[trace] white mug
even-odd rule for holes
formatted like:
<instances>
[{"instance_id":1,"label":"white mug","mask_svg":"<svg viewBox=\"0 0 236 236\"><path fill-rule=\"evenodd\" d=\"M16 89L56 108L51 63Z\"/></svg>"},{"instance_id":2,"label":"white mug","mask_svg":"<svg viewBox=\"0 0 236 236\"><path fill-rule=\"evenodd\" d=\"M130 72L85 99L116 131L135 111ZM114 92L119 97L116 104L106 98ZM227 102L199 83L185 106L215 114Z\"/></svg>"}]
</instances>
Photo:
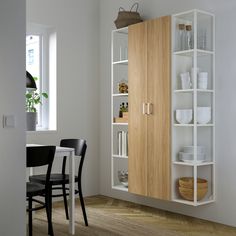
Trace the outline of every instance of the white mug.
<instances>
[{"instance_id":1,"label":"white mug","mask_svg":"<svg viewBox=\"0 0 236 236\"><path fill-rule=\"evenodd\" d=\"M192 88L191 87L191 83L190 76L189 72L184 72L186 73L182 73L180 74L181 80L181 86L183 90L188 89Z\"/></svg>"},{"instance_id":2,"label":"white mug","mask_svg":"<svg viewBox=\"0 0 236 236\"><path fill-rule=\"evenodd\" d=\"M192 68L191 71L191 78L193 82L194 80L194 68ZM200 68L196 68L197 76L198 77L200 70Z\"/></svg>"},{"instance_id":3,"label":"white mug","mask_svg":"<svg viewBox=\"0 0 236 236\"><path fill-rule=\"evenodd\" d=\"M199 73L198 82L198 88L201 89L207 89L208 81L208 73L206 72L201 72Z\"/></svg>"}]
</instances>

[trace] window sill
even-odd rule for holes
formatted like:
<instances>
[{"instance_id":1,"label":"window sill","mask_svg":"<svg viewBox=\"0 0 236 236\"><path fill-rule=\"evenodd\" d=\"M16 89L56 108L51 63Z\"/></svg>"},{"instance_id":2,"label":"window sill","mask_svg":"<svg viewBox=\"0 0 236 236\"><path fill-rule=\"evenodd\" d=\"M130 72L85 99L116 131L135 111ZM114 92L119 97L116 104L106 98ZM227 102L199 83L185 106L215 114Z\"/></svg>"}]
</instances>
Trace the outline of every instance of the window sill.
<instances>
[{"instance_id":1,"label":"window sill","mask_svg":"<svg viewBox=\"0 0 236 236\"><path fill-rule=\"evenodd\" d=\"M56 130L49 130L37 129L39 130L31 131L26 131L26 134L38 134L43 133L41 134L50 133L55 133L58 131Z\"/></svg>"}]
</instances>

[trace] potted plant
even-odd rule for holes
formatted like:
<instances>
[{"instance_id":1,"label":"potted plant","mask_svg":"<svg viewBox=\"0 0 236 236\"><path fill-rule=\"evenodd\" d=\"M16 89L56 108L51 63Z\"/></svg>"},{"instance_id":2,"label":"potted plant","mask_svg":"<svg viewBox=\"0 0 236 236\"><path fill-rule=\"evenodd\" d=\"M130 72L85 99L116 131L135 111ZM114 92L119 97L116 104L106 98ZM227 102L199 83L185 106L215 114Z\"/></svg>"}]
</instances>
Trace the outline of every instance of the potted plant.
<instances>
[{"instance_id":1,"label":"potted plant","mask_svg":"<svg viewBox=\"0 0 236 236\"><path fill-rule=\"evenodd\" d=\"M36 105L41 104L42 104L42 97L47 98L48 98L48 94L44 92L40 93L37 92L37 90L27 90L26 93L25 98L26 96L26 119L27 129L28 131L32 131L36 130L37 118L37 112ZM37 77L33 77L33 78L35 81L39 79Z\"/></svg>"}]
</instances>

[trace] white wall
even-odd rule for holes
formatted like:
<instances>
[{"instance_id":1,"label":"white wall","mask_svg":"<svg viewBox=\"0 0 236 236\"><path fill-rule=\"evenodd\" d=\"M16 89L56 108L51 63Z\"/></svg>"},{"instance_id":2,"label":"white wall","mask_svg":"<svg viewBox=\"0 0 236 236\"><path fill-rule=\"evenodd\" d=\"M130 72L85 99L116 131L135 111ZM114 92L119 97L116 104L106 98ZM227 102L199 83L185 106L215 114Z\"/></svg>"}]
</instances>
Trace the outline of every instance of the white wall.
<instances>
[{"instance_id":1,"label":"white wall","mask_svg":"<svg viewBox=\"0 0 236 236\"><path fill-rule=\"evenodd\" d=\"M99 145L98 141L99 109L99 87L98 48L99 44L98 40L99 28L99 2L91 0L72 0L68 1L62 0L27 0L27 22L50 26L55 28L57 35L57 126L57 132L44 132L27 134L27 143L59 144L61 138L83 138L87 140L88 147L83 172L83 189L84 195L91 195L99 193L99 186L98 181L99 177ZM54 164L60 166L61 160Z\"/></svg>"},{"instance_id":2,"label":"white wall","mask_svg":"<svg viewBox=\"0 0 236 236\"><path fill-rule=\"evenodd\" d=\"M101 194L111 196L177 212L226 224L236 226L236 206L235 202L236 198L236 186L235 188L236 173L235 169L236 163L236 149L235 140L236 129L235 125L236 115L236 108L235 103L236 95L235 91L236 85L236 68L235 64L236 58L236 32L235 28L236 16L236 2L233 0L224 1L220 0L183 0L176 1L170 0L141 0L137 1L107 0L100 0L100 11L100 101L100 190ZM216 180L217 186L217 199L216 203L196 208L159 200L144 198L127 193L122 193L115 190L111 190L110 168L111 164L110 146L111 142L110 133L110 113L111 115L110 107L111 61L110 53L111 51L111 30L115 28L113 21L116 19L119 7L122 6L129 9L133 2L139 2L141 15L146 19L155 18L160 16L172 14L195 8L212 12L216 14L216 102L217 106L216 117L216 146L217 176Z\"/></svg>"},{"instance_id":3,"label":"white wall","mask_svg":"<svg viewBox=\"0 0 236 236\"><path fill-rule=\"evenodd\" d=\"M26 161L25 156L25 116L24 107L25 99L24 95L25 91L25 0L4 0L0 2L0 89L0 162L1 160L0 169L0 235L8 236L17 235L25 235L26 231L25 222L26 218L25 197L26 193L25 184L25 165ZM2 123L2 119L3 115L15 115L16 121L16 128L3 128Z\"/></svg>"}]
</instances>

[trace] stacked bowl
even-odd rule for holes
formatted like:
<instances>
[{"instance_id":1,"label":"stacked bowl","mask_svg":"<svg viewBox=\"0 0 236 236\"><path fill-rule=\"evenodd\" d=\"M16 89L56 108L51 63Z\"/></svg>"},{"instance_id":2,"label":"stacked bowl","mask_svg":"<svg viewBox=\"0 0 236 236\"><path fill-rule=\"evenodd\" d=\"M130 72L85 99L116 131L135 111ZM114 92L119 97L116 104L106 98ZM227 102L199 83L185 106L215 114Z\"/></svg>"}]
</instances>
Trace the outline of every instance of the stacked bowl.
<instances>
[{"instance_id":1,"label":"stacked bowl","mask_svg":"<svg viewBox=\"0 0 236 236\"><path fill-rule=\"evenodd\" d=\"M179 152L179 160L184 162L188 162L190 163L194 162L194 146L184 146L182 152ZM200 163L206 161L206 147L204 146L197 146L197 158L196 162Z\"/></svg>"}]
</instances>

